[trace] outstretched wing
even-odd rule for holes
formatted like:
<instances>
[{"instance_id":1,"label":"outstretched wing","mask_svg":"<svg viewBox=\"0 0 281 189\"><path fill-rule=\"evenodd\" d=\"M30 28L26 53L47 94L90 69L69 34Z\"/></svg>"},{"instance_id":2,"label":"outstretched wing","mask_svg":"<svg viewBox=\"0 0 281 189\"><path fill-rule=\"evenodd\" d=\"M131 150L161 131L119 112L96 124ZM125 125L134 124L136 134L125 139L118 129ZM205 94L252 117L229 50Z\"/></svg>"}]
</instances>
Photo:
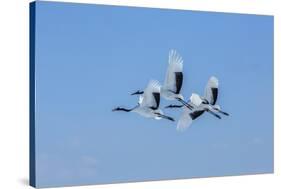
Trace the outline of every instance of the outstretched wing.
<instances>
[{"instance_id":1,"label":"outstretched wing","mask_svg":"<svg viewBox=\"0 0 281 189\"><path fill-rule=\"evenodd\" d=\"M167 89L168 90L172 91L177 94L180 93L183 81L183 60L181 56L174 50L171 50L169 53L169 63L168 68L166 74L166 76L163 87Z\"/></svg>"},{"instance_id":2,"label":"outstretched wing","mask_svg":"<svg viewBox=\"0 0 281 189\"><path fill-rule=\"evenodd\" d=\"M197 107L198 107L202 104L202 100L200 96L198 94L194 93L192 93L192 95L190 97L190 102Z\"/></svg>"},{"instance_id":3,"label":"outstretched wing","mask_svg":"<svg viewBox=\"0 0 281 189\"><path fill-rule=\"evenodd\" d=\"M160 87L161 87L158 81L154 80L151 80L148 85L144 91L140 105L143 107L148 107L154 109L158 109L160 102Z\"/></svg>"},{"instance_id":4,"label":"outstretched wing","mask_svg":"<svg viewBox=\"0 0 281 189\"><path fill-rule=\"evenodd\" d=\"M189 128L192 122L192 120L189 114L191 113L191 110L187 109L189 108L183 107L183 111L179 120L178 121L177 126L177 130L179 131L183 131L188 128Z\"/></svg>"},{"instance_id":5,"label":"outstretched wing","mask_svg":"<svg viewBox=\"0 0 281 189\"><path fill-rule=\"evenodd\" d=\"M205 88L205 99L209 101L208 102L212 105L216 105L215 104L217 100L218 94L218 84L219 86L218 79L216 77L212 76L208 81L208 82Z\"/></svg>"},{"instance_id":6,"label":"outstretched wing","mask_svg":"<svg viewBox=\"0 0 281 189\"><path fill-rule=\"evenodd\" d=\"M184 107L183 110L182 114L179 120L177 125L177 129L178 131L182 131L190 127L192 123L192 121L196 119L204 113L204 110L202 108L198 108L195 110L189 110L188 108Z\"/></svg>"}]
</instances>

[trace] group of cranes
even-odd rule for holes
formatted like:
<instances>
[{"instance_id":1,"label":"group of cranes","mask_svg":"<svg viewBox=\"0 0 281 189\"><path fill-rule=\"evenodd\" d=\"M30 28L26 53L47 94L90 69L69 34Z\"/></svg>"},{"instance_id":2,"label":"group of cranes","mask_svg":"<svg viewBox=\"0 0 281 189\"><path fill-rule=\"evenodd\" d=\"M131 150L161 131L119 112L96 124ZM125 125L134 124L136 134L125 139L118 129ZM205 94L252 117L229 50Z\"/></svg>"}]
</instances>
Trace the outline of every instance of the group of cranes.
<instances>
[{"instance_id":1,"label":"group of cranes","mask_svg":"<svg viewBox=\"0 0 281 189\"><path fill-rule=\"evenodd\" d=\"M210 77L206 86L204 96L201 96L193 92L188 101L185 101L183 96L180 92L182 87L183 81L183 59L175 50L171 50L169 53L168 67L163 85L161 86L159 82L155 80L150 81L147 86L144 90L138 90L130 95L139 95L139 100L136 106L130 109L119 107L113 109L112 111L117 111L134 112L139 114L145 117L157 119L166 119L172 121L176 121L172 117L165 115L159 107L160 103L160 96L167 100L172 100L180 102L180 105L176 105L172 104L164 108L182 108L183 110L182 114L177 124L177 130L183 130L187 128L191 125L192 121L196 119L200 116L205 112L207 112L213 115L219 119L222 117L219 114L227 115L228 117L229 114L221 110L220 106L216 104L217 99L218 95L218 80L215 76Z\"/></svg>"}]
</instances>

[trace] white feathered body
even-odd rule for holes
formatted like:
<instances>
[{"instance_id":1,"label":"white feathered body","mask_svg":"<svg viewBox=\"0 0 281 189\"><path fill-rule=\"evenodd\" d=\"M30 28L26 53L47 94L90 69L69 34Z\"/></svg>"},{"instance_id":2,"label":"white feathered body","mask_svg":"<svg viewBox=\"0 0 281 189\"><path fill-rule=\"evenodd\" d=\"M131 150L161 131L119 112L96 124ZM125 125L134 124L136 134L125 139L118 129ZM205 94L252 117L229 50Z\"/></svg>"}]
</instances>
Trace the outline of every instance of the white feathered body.
<instances>
[{"instance_id":1,"label":"white feathered body","mask_svg":"<svg viewBox=\"0 0 281 189\"><path fill-rule=\"evenodd\" d=\"M139 96L138 106L131 111L134 112L144 117L149 118L162 119L156 114L163 114L163 113L159 108L159 102L156 101L154 95L153 97L153 93L157 93L160 95L161 86L160 86L159 82L155 80L151 80L145 90L143 94ZM155 108L150 108L153 107Z\"/></svg>"},{"instance_id":2,"label":"white feathered body","mask_svg":"<svg viewBox=\"0 0 281 189\"><path fill-rule=\"evenodd\" d=\"M131 111L134 112L144 117L148 118L161 119L157 114L158 113L163 114L163 113L160 109L154 110L150 109L152 108L138 106L138 107Z\"/></svg>"}]
</instances>

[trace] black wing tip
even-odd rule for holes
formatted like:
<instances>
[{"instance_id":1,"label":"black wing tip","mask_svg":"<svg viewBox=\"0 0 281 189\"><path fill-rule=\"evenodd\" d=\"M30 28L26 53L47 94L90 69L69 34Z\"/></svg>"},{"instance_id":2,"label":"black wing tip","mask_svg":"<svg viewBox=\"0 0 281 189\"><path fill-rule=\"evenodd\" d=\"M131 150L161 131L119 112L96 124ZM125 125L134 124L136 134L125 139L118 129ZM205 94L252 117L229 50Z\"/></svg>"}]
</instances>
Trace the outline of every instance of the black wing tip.
<instances>
[{"instance_id":1,"label":"black wing tip","mask_svg":"<svg viewBox=\"0 0 281 189\"><path fill-rule=\"evenodd\" d=\"M183 79L183 73L181 72L175 72L176 86L176 92L174 93L179 94L180 92L182 87Z\"/></svg>"},{"instance_id":2,"label":"black wing tip","mask_svg":"<svg viewBox=\"0 0 281 189\"><path fill-rule=\"evenodd\" d=\"M153 96L155 100L156 104L155 108L158 109L158 108L160 104L160 93L158 92L153 92Z\"/></svg>"},{"instance_id":3,"label":"black wing tip","mask_svg":"<svg viewBox=\"0 0 281 189\"><path fill-rule=\"evenodd\" d=\"M215 105L216 104L218 95L218 88L213 88L215 87L211 88L211 90L213 98L213 102L210 104Z\"/></svg>"}]
</instances>

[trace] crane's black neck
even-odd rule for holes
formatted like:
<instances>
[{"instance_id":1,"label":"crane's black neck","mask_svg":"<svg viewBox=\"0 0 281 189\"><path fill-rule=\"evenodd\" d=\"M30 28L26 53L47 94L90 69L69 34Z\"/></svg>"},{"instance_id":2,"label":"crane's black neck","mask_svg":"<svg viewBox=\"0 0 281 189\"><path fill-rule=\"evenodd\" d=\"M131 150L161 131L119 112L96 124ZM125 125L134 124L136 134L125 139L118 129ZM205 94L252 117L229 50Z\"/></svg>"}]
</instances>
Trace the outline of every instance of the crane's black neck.
<instances>
[{"instance_id":1,"label":"crane's black neck","mask_svg":"<svg viewBox=\"0 0 281 189\"><path fill-rule=\"evenodd\" d=\"M140 95L144 93L144 91L139 90L135 92L130 95Z\"/></svg>"},{"instance_id":2,"label":"crane's black neck","mask_svg":"<svg viewBox=\"0 0 281 189\"><path fill-rule=\"evenodd\" d=\"M184 106L185 105L175 105L171 104L171 105L164 107L167 108L180 108Z\"/></svg>"},{"instance_id":3,"label":"crane's black neck","mask_svg":"<svg viewBox=\"0 0 281 189\"><path fill-rule=\"evenodd\" d=\"M122 111L129 112L133 110L135 108L129 109L119 107L116 108L112 110L115 111Z\"/></svg>"}]
</instances>

